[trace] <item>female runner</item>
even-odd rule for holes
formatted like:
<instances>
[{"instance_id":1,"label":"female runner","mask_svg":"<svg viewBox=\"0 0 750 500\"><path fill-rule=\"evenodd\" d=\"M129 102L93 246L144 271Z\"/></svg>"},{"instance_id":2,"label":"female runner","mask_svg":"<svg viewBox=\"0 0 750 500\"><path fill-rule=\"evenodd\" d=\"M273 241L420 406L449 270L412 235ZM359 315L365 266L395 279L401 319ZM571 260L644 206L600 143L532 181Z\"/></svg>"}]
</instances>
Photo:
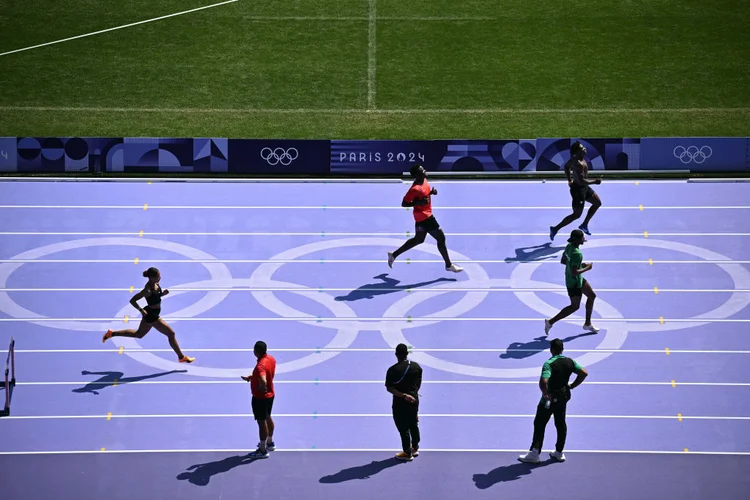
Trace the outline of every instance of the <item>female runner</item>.
<instances>
[{"instance_id":1,"label":"female runner","mask_svg":"<svg viewBox=\"0 0 750 500\"><path fill-rule=\"evenodd\" d=\"M180 363L192 363L196 358L185 356L181 351L176 339L174 330L160 317L161 303L161 297L168 294L170 290L162 290L159 284L161 277L158 269L151 267L142 274L149 279L143 290L131 298L130 302L143 316L137 331L132 329L114 331L108 330L103 337L102 342L114 337L142 338L153 328L167 336L170 345L177 355ZM145 309L140 307L136 301L146 298L147 304Z\"/></svg>"}]
</instances>

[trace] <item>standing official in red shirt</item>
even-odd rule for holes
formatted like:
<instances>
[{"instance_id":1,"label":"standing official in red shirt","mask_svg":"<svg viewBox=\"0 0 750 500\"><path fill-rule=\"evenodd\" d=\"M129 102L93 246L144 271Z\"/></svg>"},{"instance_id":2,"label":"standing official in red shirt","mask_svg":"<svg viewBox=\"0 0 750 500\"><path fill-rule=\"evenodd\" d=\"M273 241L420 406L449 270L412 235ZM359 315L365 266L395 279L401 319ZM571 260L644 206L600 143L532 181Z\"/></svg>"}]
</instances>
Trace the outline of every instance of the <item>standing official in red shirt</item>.
<instances>
[{"instance_id":1,"label":"standing official in red shirt","mask_svg":"<svg viewBox=\"0 0 750 500\"><path fill-rule=\"evenodd\" d=\"M413 213L415 220L415 236L407 241L396 251L388 253L388 264L391 268L396 258L408 250L424 242L428 233L436 239L438 249L445 262L446 271L460 273L463 269L451 263L446 244L446 237L432 213L431 202L431 195L437 195L437 190L431 187L427 181L427 172L421 165L417 164L410 169L411 175L416 179L402 201L402 207L414 207Z\"/></svg>"},{"instance_id":2,"label":"standing official in red shirt","mask_svg":"<svg viewBox=\"0 0 750 500\"><path fill-rule=\"evenodd\" d=\"M275 396L273 383L276 367L276 360L271 356L267 354L267 346L265 342L259 340L254 347L254 353L257 359L256 365L251 375L247 377L241 376L243 380L250 382L252 395L252 408L255 420L258 422L260 442L256 451L250 454L250 458L268 458L269 452L275 450L275 444L273 440L274 424L271 414Z\"/></svg>"}]
</instances>

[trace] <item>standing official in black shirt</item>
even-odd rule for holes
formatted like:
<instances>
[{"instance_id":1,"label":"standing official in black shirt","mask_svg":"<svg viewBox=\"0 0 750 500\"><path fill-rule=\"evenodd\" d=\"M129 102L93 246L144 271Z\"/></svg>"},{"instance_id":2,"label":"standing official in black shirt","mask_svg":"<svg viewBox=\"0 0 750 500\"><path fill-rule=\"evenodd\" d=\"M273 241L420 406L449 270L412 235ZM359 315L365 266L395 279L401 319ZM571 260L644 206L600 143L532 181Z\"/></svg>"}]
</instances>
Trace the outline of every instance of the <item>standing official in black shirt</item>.
<instances>
[{"instance_id":1,"label":"standing official in black shirt","mask_svg":"<svg viewBox=\"0 0 750 500\"><path fill-rule=\"evenodd\" d=\"M396 348L396 356L399 361L388 369L385 384L387 389L393 396L392 411L395 424L400 434L402 443L402 452L397 454L395 458L406 461L410 461L418 455L420 436L418 424L419 392L422 381L422 369L420 365L407 359L408 349L405 344L399 344Z\"/></svg>"}]
</instances>

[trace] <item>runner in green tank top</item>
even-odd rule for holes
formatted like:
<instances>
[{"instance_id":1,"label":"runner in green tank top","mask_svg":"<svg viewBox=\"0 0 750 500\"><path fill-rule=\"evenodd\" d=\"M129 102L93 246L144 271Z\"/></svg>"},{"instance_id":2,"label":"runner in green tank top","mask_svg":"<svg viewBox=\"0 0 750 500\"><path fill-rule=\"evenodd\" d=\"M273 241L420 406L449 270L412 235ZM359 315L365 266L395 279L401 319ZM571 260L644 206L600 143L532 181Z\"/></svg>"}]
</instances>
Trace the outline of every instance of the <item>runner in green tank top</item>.
<instances>
[{"instance_id":1,"label":"runner in green tank top","mask_svg":"<svg viewBox=\"0 0 750 500\"><path fill-rule=\"evenodd\" d=\"M565 265L565 280L571 304L562 309L554 318L545 319L545 335L547 335L554 324L579 310L582 295L586 295L587 299L586 306L586 318L583 329L597 334L598 330L590 323L596 296L590 284L583 278L582 274L592 269L592 263L584 264L582 252L579 247L586 241L584 233L577 229L572 232L562 256L561 263Z\"/></svg>"}]
</instances>

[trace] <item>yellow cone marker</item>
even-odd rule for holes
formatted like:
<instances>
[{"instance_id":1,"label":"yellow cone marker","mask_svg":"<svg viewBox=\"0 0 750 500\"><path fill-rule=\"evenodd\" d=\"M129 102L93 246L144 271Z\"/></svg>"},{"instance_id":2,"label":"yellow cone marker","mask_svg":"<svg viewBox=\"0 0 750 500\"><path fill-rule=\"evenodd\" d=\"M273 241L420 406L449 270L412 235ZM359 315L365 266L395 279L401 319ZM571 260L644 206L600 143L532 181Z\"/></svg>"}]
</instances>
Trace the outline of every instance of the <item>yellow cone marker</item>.
<instances>
[{"instance_id":1,"label":"yellow cone marker","mask_svg":"<svg viewBox=\"0 0 750 500\"><path fill-rule=\"evenodd\" d=\"M653 265L653 259L651 258L648 259L649 265Z\"/></svg>"},{"instance_id":2,"label":"yellow cone marker","mask_svg":"<svg viewBox=\"0 0 750 500\"><path fill-rule=\"evenodd\" d=\"M672 380L671 383L672 387L675 388L676 388L676 384L675 380Z\"/></svg>"},{"instance_id":3,"label":"yellow cone marker","mask_svg":"<svg viewBox=\"0 0 750 500\"><path fill-rule=\"evenodd\" d=\"M142 229L139 233L139 237L142 237L144 233L144 232Z\"/></svg>"},{"instance_id":4,"label":"yellow cone marker","mask_svg":"<svg viewBox=\"0 0 750 500\"><path fill-rule=\"evenodd\" d=\"M660 293L658 291L658 287L654 287L654 293L656 294Z\"/></svg>"},{"instance_id":5,"label":"yellow cone marker","mask_svg":"<svg viewBox=\"0 0 750 500\"><path fill-rule=\"evenodd\" d=\"M681 422L682 422L682 414L680 413L678 413L678 421Z\"/></svg>"},{"instance_id":6,"label":"yellow cone marker","mask_svg":"<svg viewBox=\"0 0 750 500\"><path fill-rule=\"evenodd\" d=\"M108 411L107 418L108 421L111 420L112 414L113 413L109 412Z\"/></svg>"},{"instance_id":7,"label":"yellow cone marker","mask_svg":"<svg viewBox=\"0 0 750 500\"><path fill-rule=\"evenodd\" d=\"M663 317L661 315L659 319L660 323L660 324L664 324L665 322Z\"/></svg>"},{"instance_id":8,"label":"yellow cone marker","mask_svg":"<svg viewBox=\"0 0 750 500\"><path fill-rule=\"evenodd\" d=\"M115 379L113 383L113 387L116 387L118 380L119 379ZM111 416L111 412L109 415Z\"/></svg>"},{"instance_id":9,"label":"yellow cone marker","mask_svg":"<svg viewBox=\"0 0 750 500\"><path fill-rule=\"evenodd\" d=\"M103 448L102 446L101 450L102 452L106 451L106 448Z\"/></svg>"},{"instance_id":10,"label":"yellow cone marker","mask_svg":"<svg viewBox=\"0 0 750 500\"><path fill-rule=\"evenodd\" d=\"M129 317L127 314L124 319L124 323L128 323L129 319Z\"/></svg>"},{"instance_id":11,"label":"yellow cone marker","mask_svg":"<svg viewBox=\"0 0 750 500\"><path fill-rule=\"evenodd\" d=\"M666 355L670 355L670 350L668 347L666 349L665 347Z\"/></svg>"},{"instance_id":12,"label":"yellow cone marker","mask_svg":"<svg viewBox=\"0 0 750 500\"><path fill-rule=\"evenodd\" d=\"M145 210L143 211L147 210L148 206L148 204L144 204L143 210Z\"/></svg>"},{"instance_id":13,"label":"yellow cone marker","mask_svg":"<svg viewBox=\"0 0 750 500\"><path fill-rule=\"evenodd\" d=\"M639 206L639 210L642 211L643 211L643 206L641 203Z\"/></svg>"},{"instance_id":14,"label":"yellow cone marker","mask_svg":"<svg viewBox=\"0 0 750 500\"><path fill-rule=\"evenodd\" d=\"M136 257L134 260L134 264L136 264L136 266L139 262L139 258Z\"/></svg>"},{"instance_id":15,"label":"yellow cone marker","mask_svg":"<svg viewBox=\"0 0 750 500\"><path fill-rule=\"evenodd\" d=\"M644 231L644 237L647 238L648 238L648 232L646 231Z\"/></svg>"},{"instance_id":16,"label":"yellow cone marker","mask_svg":"<svg viewBox=\"0 0 750 500\"><path fill-rule=\"evenodd\" d=\"M129 290L130 293L133 293L134 289L134 286L131 286Z\"/></svg>"},{"instance_id":17,"label":"yellow cone marker","mask_svg":"<svg viewBox=\"0 0 750 500\"><path fill-rule=\"evenodd\" d=\"M121 346L120 347L118 351L118 354L123 354L124 348L125 347Z\"/></svg>"}]
</instances>

